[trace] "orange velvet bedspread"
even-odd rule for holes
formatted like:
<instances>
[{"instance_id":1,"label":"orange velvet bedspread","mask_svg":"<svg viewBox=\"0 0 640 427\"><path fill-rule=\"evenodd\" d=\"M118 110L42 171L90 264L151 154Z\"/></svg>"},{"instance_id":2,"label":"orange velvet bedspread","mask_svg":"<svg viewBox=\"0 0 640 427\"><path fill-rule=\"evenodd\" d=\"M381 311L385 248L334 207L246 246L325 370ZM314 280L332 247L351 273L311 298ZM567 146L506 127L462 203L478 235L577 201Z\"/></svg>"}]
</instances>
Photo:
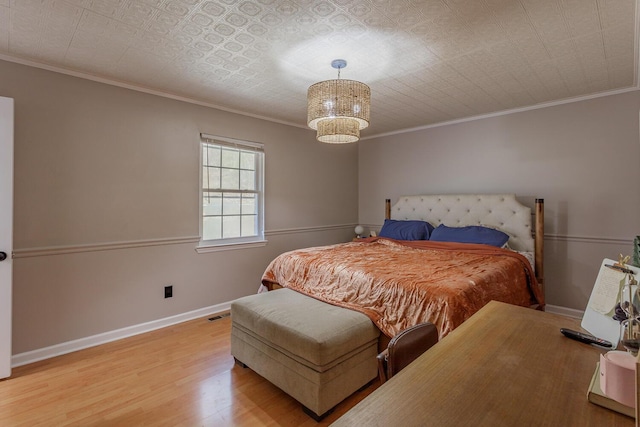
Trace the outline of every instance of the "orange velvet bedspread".
<instances>
[{"instance_id":1,"label":"orange velvet bedspread","mask_svg":"<svg viewBox=\"0 0 640 427\"><path fill-rule=\"evenodd\" d=\"M436 324L441 339L490 301L495 300L522 306L545 303L528 261L516 252L484 245L421 241L398 241L381 238L368 238L353 242L296 250L282 254L272 261L263 275L262 282L266 286L277 284L332 304L359 311L367 315L387 337L392 337L407 327L426 321Z\"/></svg>"}]
</instances>

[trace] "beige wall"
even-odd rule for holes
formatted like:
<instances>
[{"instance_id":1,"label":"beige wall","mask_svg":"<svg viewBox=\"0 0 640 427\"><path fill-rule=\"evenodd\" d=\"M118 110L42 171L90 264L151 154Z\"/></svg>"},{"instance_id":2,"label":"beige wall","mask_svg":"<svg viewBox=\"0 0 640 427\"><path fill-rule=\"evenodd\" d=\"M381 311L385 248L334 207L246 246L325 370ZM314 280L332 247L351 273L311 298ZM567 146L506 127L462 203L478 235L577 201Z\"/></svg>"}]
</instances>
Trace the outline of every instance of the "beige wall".
<instances>
[{"instance_id":1,"label":"beige wall","mask_svg":"<svg viewBox=\"0 0 640 427\"><path fill-rule=\"evenodd\" d=\"M631 252L631 239L640 232L640 190L639 93L629 93L375 139L348 146L316 144L312 131L273 123L16 64L0 61L0 95L16 99L14 247L19 256L14 261L13 354L17 354L226 302L255 291L264 268L272 258L285 250L346 240L352 236L352 222L372 225L382 224L385 197L394 200L404 194L447 192L515 192L531 207L536 196L546 200L546 268L548 304L584 310L601 259ZM165 240L198 235L198 136L200 132L265 143L266 155L266 227L269 244L265 247L196 255L193 243L164 244ZM141 247L101 250L124 242L142 242ZM174 285L174 298L164 300L161 289L167 284Z\"/></svg>"},{"instance_id":2,"label":"beige wall","mask_svg":"<svg viewBox=\"0 0 640 427\"><path fill-rule=\"evenodd\" d=\"M639 129L640 92L632 92L578 102L363 141L359 143L359 217L362 224L380 225L384 216L384 198L391 198L394 203L400 195L431 193L509 192L519 195L522 201L532 207L535 197L545 199L546 250L545 257L546 295L548 304L584 310L597 274L597 270L604 257L617 259L619 253L632 254L632 238L640 233L640 152Z\"/></svg>"},{"instance_id":3,"label":"beige wall","mask_svg":"<svg viewBox=\"0 0 640 427\"><path fill-rule=\"evenodd\" d=\"M348 240L357 219L357 146L336 146L316 143L313 131L273 123L0 60L0 95L15 98L15 166L14 249L13 354L17 354L218 304L255 292L266 264L278 254L294 248ZM265 247L200 254L195 253L195 243L151 244L158 240L187 238L198 235L199 132L264 143L266 155L266 229L269 242ZM143 242L139 247L111 249L121 242ZM174 285L174 298L163 299L163 286Z\"/></svg>"}]
</instances>

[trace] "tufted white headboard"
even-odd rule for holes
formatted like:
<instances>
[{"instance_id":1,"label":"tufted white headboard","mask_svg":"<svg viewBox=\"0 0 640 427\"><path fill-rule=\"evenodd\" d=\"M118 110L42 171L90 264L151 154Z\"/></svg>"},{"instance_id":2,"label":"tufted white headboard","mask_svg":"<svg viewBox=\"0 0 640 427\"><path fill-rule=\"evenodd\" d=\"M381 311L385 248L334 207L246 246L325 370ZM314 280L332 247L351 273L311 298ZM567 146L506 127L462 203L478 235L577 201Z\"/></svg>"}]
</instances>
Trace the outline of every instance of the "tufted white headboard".
<instances>
[{"instance_id":1,"label":"tufted white headboard","mask_svg":"<svg viewBox=\"0 0 640 427\"><path fill-rule=\"evenodd\" d=\"M435 227L441 224L453 227L459 227L471 225L480 225L501 230L510 236L508 243L510 248L517 251L534 252L534 239L532 235L532 220L531 209L517 201L514 194L449 194L445 195L428 195L402 196L390 209L390 218L398 220L420 220L427 221Z\"/></svg>"}]
</instances>

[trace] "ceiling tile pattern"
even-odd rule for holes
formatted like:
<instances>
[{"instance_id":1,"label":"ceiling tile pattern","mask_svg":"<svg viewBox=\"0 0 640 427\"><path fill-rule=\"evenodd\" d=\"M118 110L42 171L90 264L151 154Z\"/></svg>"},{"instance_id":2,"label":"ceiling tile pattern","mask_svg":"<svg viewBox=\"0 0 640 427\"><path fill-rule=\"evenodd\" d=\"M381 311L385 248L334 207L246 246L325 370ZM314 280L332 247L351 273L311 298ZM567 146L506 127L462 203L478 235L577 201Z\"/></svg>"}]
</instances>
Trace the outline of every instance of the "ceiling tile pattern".
<instances>
[{"instance_id":1,"label":"ceiling tile pattern","mask_svg":"<svg viewBox=\"0 0 640 427\"><path fill-rule=\"evenodd\" d=\"M362 132L367 136L559 100L637 86L635 0L288 0L0 0L0 54L86 74L302 126L306 119L306 90L313 82L338 77L330 65L331 59L342 58L349 62L340 77L361 80L372 87L371 127Z\"/></svg>"}]
</instances>

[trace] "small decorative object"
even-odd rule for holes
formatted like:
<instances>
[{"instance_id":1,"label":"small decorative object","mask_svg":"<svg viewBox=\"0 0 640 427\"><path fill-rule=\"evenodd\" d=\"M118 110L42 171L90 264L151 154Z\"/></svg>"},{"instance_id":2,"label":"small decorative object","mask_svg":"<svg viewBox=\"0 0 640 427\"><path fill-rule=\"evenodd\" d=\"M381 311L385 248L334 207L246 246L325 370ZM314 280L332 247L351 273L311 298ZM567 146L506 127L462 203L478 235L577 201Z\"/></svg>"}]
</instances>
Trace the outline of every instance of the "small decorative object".
<instances>
[{"instance_id":1,"label":"small decorative object","mask_svg":"<svg viewBox=\"0 0 640 427\"><path fill-rule=\"evenodd\" d=\"M634 239L633 260L633 265L637 267L640 267L640 236L636 236Z\"/></svg>"},{"instance_id":2,"label":"small decorative object","mask_svg":"<svg viewBox=\"0 0 640 427\"><path fill-rule=\"evenodd\" d=\"M357 237L357 238L361 238L364 232L364 227L360 225L357 225L354 230Z\"/></svg>"},{"instance_id":3,"label":"small decorative object","mask_svg":"<svg viewBox=\"0 0 640 427\"><path fill-rule=\"evenodd\" d=\"M614 400L631 409L635 408L635 363L636 359L632 354L622 351L611 351L600 355L599 371L601 389L606 397ZM612 409L618 410L621 408L608 406Z\"/></svg>"},{"instance_id":4,"label":"small decorative object","mask_svg":"<svg viewBox=\"0 0 640 427\"><path fill-rule=\"evenodd\" d=\"M633 355L636 356L640 347L640 322L637 317L629 317L629 318L621 322L621 342L624 348Z\"/></svg>"},{"instance_id":5,"label":"small decorative object","mask_svg":"<svg viewBox=\"0 0 640 427\"><path fill-rule=\"evenodd\" d=\"M638 290L638 283L631 270L627 268L626 264L631 257L620 254L619 259L613 266L626 274L619 284L621 285L619 303L615 309L614 319L621 321L621 343L627 350L635 356L640 348L640 296Z\"/></svg>"},{"instance_id":6,"label":"small decorative object","mask_svg":"<svg viewBox=\"0 0 640 427\"><path fill-rule=\"evenodd\" d=\"M308 107L308 127L317 130L317 140L321 142L339 144L357 142L360 137L360 130L369 126L370 114L370 88L366 84L353 80L340 79L340 70L346 67L347 63L343 58L332 61L331 66L338 70L338 79L322 81L309 86L307 97Z\"/></svg>"}]
</instances>

